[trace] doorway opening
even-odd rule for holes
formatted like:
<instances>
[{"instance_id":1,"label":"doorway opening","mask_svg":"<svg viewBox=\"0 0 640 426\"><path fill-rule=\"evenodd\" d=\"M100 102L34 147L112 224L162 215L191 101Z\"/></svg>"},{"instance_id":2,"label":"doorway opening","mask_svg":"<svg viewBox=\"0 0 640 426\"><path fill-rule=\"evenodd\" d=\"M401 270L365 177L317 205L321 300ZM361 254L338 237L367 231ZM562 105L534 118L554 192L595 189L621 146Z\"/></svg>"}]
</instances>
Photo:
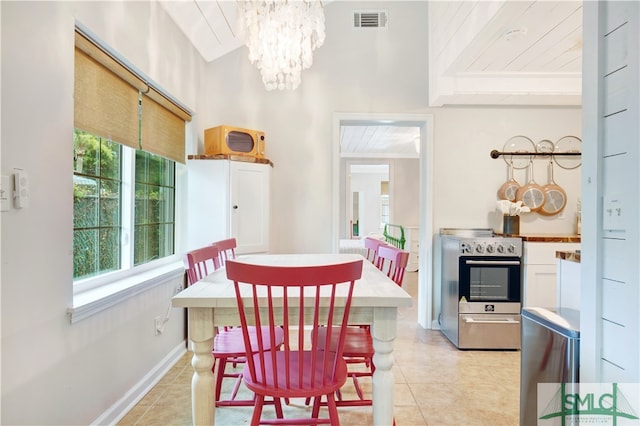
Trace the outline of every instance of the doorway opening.
<instances>
[{"instance_id":1,"label":"doorway opening","mask_svg":"<svg viewBox=\"0 0 640 426\"><path fill-rule=\"evenodd\" d=\"M333 126L333 212L332 228L334 251L339 252L340 240L353 237L353 214L354 198L350 183L351 166L355 164L365 166L388 164L389 175L387 187L388 223L414 221L404 225L417 225L419 230L418 283L418 323L424 328L432 328L433 286L432 282L433 224L432 200L433 146L433 116L428 114L382 114L334 113ZM371 205L366 202L367 195L359 191L358 199L357 227L358 237L366 236L362 221L362 204ZM414 187L417 195L411 199L410 204L402 204L393 196L410 187ZM383 148L381 144L382 139L389 141L394 138L388 135L399 135L405 133L402 143L395 143ZM405 172L411 159L416 165L413 172ZM400 169L406 173L396 179L395 169ZM407 210L415 209L414 216L407 217ZM382 210L383 200L381 187L379 201ZM413 138L407 139L405 134L415 134ZM352 139L348 142L342 143L348 138Z\"/></svg>"},{"instance_id":2,"label":"doorway opening","mask_svg":"<svg viewBox=\"0 0 640 426\"><path fill-rule=\"evenodd\" d=\"M392 217L391 213L392 209L389 192L390 182L390 165L386 163L364 163L348 161L347 166L346 186L345 191L347 198L345 205L346 218L348 222L346 231L349 238L356 239L375 234L382 234L385 223L390 223Z\"/></svg>"}]
</instances>

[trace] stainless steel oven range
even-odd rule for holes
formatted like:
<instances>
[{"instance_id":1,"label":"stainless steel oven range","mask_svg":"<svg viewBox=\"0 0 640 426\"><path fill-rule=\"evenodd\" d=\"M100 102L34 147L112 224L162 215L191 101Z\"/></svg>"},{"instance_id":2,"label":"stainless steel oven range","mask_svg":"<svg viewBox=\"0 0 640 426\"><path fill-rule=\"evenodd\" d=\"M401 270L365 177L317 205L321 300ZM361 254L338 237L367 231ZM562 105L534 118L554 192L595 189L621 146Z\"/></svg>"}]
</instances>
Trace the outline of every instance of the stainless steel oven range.
<instances>
[{"instance_id":1,"label":"stainless steel oven range","mask_svg":"<svg viewBox=\"0 0 640 426\"><path fill-rule=\"evenodd\" d=\"M521 343L520 333L522 290L521 280L522 240L518 238L494 236L493 231L489 229L467 230L448 230L442 229L441 234L442 275L440 327L444 335L460 349L520 349Z\"/></svg>"}]
</instances>

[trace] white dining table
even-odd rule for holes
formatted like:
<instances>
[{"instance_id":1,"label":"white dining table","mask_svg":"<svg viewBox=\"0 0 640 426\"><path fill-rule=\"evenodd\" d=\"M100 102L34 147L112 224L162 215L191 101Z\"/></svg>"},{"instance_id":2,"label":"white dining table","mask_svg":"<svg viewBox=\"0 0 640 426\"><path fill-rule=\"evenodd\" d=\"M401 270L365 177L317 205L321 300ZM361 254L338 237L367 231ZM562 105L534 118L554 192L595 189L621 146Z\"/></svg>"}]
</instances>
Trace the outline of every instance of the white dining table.
<instances>
[{"instance_id":1,"label":"white dining table","mask_svg":"<svg viewBox=\"0 0 640 426\"><path fill-rule=\"evenodd\" d=\"M373 425L393 425L393 395L394 379L392 371L393 359L393 343L396 336L397 308L411 306L413 300L409 294L359 254L260 254L241 256L236 260L248 263L267 265L309 266L340 263L363 259L362 277L355 283L349 320L353 324L370 324L375 352L373 360L376 367L372 380ZM239 317L233 282L227 279L226 272L224 267L210 274L202 280L187 288L172 298L172 306L188 308L189 339L194 353L192 363L194 370L192 381L192 420L195 425L214 425L215 414L214 376L212 370L214 359L212 355L213 342L217 326L239 325Z\"/></svg>"}]
</instances>

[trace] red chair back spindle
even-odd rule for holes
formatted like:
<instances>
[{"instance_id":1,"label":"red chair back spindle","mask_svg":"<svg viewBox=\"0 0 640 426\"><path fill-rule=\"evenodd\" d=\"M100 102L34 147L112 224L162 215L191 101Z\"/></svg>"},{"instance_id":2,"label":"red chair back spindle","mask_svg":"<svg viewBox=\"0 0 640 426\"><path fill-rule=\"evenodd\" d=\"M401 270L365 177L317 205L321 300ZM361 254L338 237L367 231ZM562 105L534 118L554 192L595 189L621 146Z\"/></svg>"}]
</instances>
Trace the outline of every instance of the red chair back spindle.
<instances>
[{"instance_id":1,"label":"red chair back spindle","mask_svg":"<svg viewBox=\"0 0 640 426\"><path fill-rule=\"evenodd\" d=\"M236 238L229 238L212 243L218 248L219 252L219 258L220 266L225 266L227 260L236 258L235 250L237 247L237 243Z\"/></svg>"},{"instance_id":2,"label":"red chair back spindle","mask_svg":"<svg viewBox=\"0 0 640 426\"><path fill-rule=\"evenodd\" d=\"M376 264L378 258L377 253L380 246L386 245L386 243L382 240L370 237L365 237L364 242L364 246L366 250L366 257L371 263Z\"/></svg>"},{"instance_id":3,"label":"red chair back spindle","mask_svg":"<svg viewBox=\"0 0 640 426\"><path fill-rule=\"evenodd\" d=\"M210 273L220 268L219 255L219 251L217 247L213 246L208 246L193 250L185 254L183 260L188 279L188 285L191 285L200 280Z\"/></svg>"},{"instance_id":4,"label":"red chair back spindle","mask_svg":"<svg viewBox=\"0 0 640 426\"><path fill-rule=\"evenodd\" d=\"M378 262L379 260L378 268L382 271L397 284L401 286L403 281L405 270L408 263L409 256L409 252L400 249L392 246L381 246L378 250Z\"/></svg>"}]
</instances>

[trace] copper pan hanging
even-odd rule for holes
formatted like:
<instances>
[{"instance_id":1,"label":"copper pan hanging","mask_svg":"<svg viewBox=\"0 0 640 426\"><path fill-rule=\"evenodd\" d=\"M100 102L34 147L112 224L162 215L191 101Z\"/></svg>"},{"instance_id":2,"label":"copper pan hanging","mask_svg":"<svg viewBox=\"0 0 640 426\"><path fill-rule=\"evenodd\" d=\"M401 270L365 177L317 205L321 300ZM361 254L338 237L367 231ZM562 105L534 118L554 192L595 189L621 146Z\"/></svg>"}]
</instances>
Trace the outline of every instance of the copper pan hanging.
<instances>
[{"instance_id":1,"label":"copper pan hanging","mask_svg":"<svg viewBox=\"0 0 640 426\"><path fill-rule=\"evenodd\" d=\"M516 195L516 201L521 201L525 206L529 207L530 211L535 212L540 210L544 202L544 194L542 190L542 187L535 182L533 172L533 161L530 161L529 166L529 182L518 189Z\"/></svg>"},{"instance_id":2,"label":"copper pan hanging","mask_svg":"<svg viewBox=\"0 0 640 426\"><path fill-rule=\"evenodd\" d=\"M544 202L538 213L549 216L558 214L566 207L567 197L565 190L555 183L553 172L553 159L551 156L549 164L549 182L541 188L544 194Z\"/></svg>"},{"instance_id":3,"label":"copper pan hanging","mask_svg":"<svg viewBox=\"0 0 640 426\"><path fill-rule=\"evenodd\" d=\"M513 161L509 161L508 168L509 178L506 182L502 184L498 191L498 195L499 199L503 200L514 201L516 197L517 191L520 187L520 185L513 177Z\"/></svg>"}]
</instances>

